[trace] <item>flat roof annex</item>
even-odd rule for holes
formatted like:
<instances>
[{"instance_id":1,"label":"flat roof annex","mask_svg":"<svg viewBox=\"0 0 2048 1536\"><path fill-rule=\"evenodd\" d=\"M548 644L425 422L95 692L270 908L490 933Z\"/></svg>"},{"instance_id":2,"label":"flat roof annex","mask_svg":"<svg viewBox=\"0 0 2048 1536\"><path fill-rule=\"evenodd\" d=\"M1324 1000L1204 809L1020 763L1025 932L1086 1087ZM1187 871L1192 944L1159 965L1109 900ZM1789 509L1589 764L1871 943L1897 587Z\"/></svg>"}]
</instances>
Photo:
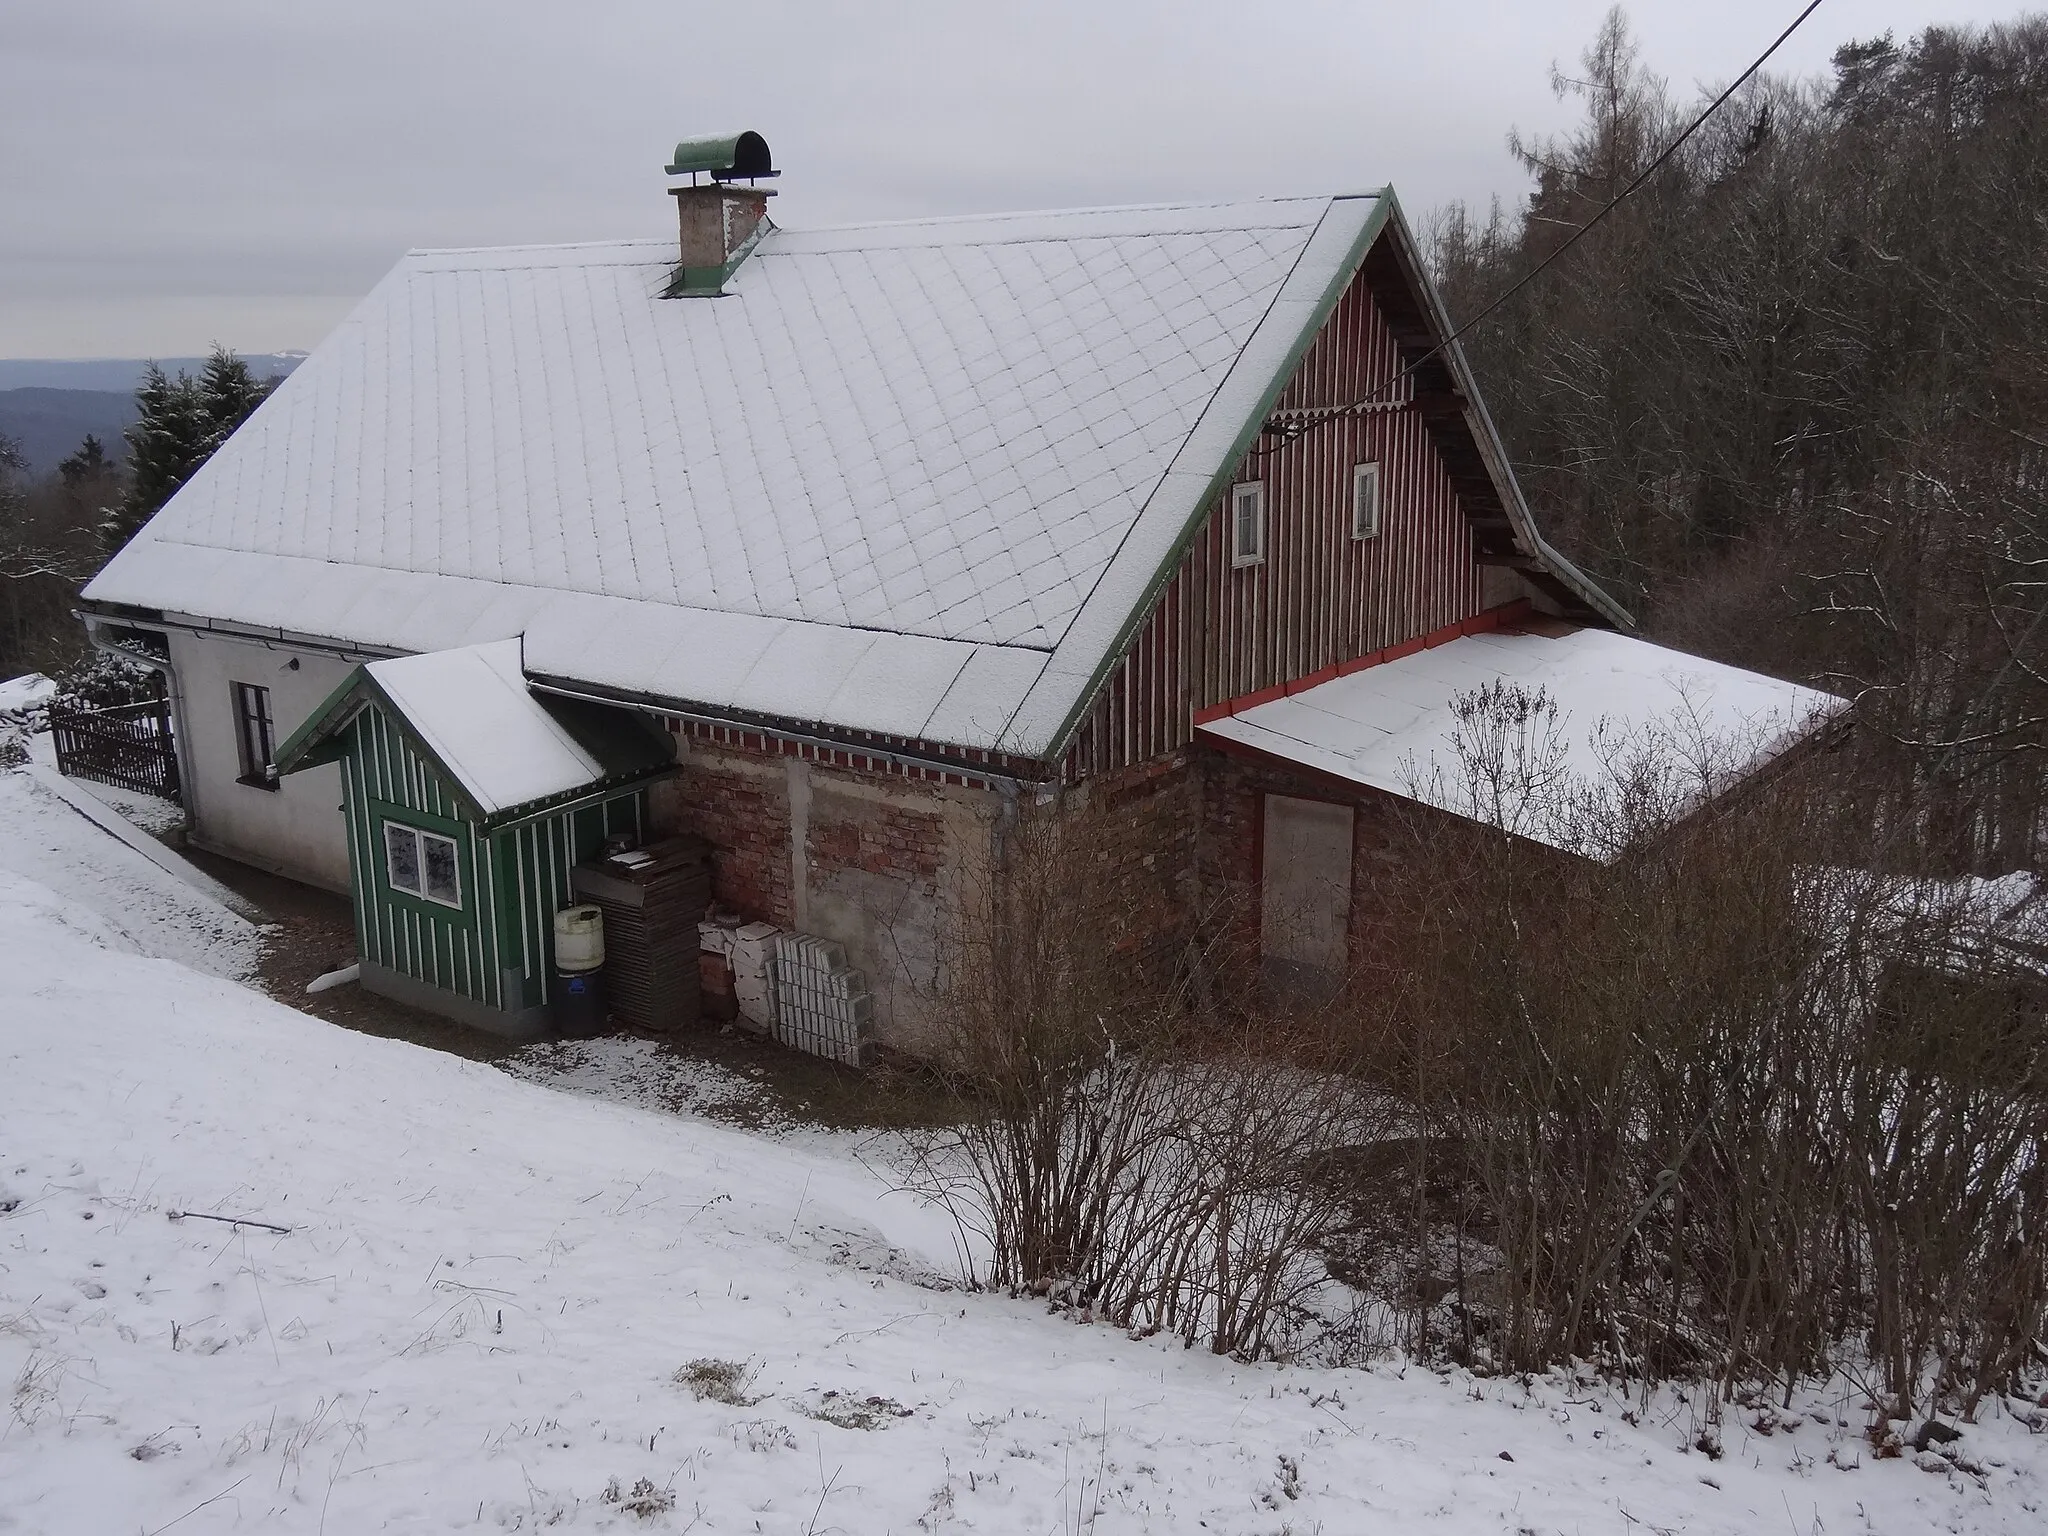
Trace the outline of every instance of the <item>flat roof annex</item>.
<instances>
[{"instance_id":1,"label":"flat roof annex","mask_svg":"<svg viewBox=\"0 0 2048 1536\"><path fill-rule=\"evenodd\" d=\"M1837 696L1596 628L1548 634L1532 628L1467 635L1198 725L1197 736L1225 750L1248 751L1310 770L1328 779L1398 795L1576 853L1579 831L1566 803L1571 786L1596 787L1627 768L1645 747L1661 752L1665 767L1698 771L1708 782L1696 787L1717 794L1748 777L1850 707ZM1459 711L1490 685L1548 701L1555 713L1493 741L1484 723L1467 725ZM1472 767L1502 742L1502 783L1475 782Z\"/></svg>"}]
</instances>

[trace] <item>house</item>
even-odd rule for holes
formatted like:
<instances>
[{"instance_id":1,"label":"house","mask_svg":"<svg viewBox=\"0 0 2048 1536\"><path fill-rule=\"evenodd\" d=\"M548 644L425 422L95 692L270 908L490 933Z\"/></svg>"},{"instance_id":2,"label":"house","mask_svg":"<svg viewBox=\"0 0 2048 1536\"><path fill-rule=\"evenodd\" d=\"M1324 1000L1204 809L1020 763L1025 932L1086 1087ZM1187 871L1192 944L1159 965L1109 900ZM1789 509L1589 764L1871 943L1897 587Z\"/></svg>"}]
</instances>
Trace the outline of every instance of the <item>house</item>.
<instances>
[{"instance_id":1,"label":"house","mask_svg":"<svg viewBox=\"0 0 2048 1536\"><path fill-rule=\"evenodd\" d=\"M470 811L478 839L552 795L610 795L613 779L533 772L540 798L514 804L467 773L524 775L568 705L658 724L674 761L629 788L648 834L692 833L710 844L721 905L840 946L871 986L879 1038L915 1049L929 1021L918 988L966 884L987 867L1021 803L1116 811L1114 858L1144 898L1135 948L1168 946L1206 891L1266 914L1279 960L1334 967L1364 939L1352 908L1404 740L1427 741L1462 688L1520 672L1622 680L1587 694L1640 714L1679 698L1753 734L1759 760L1800 738L1836 701L1631 639L1627 614L1544 541L1522 497L1391 190L784 230L768 219L768 146L747 133L681 144L671 165L680 238L409 254L87 588L81 608L96 638L168 673L196 844L362 898L364 855L340 809L364 729L394 729ZM509 683L514 643L533 714L522 730L421 750L435 732L481 731L446 693L435 718L408 718L404 665L449 652ZM313 717L358 722L352 742L304 753ZM275 773L280 743L297 732L293 774Z\"/></svg>"}]
</instances>

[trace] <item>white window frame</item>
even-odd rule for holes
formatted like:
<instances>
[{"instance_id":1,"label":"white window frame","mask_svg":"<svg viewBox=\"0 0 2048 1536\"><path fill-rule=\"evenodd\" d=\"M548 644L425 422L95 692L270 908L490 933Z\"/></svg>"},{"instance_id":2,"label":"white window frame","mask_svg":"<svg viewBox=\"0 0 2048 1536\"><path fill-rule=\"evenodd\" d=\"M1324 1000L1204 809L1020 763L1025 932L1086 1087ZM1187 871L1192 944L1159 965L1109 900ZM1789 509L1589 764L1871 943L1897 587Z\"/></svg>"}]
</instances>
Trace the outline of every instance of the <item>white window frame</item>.
<instances>
[{"instance_id":1,"label":"white window frame","mask_svg":"<svg viewBox=\"0 0 2048 1536\"><path fill-rule=\"evenodd\" d=\"M456 910L462 910L462 875L459 843L452 837L388 818L383 822L386 882L390 889L413 898ZM455 895L453 900L432 893L427 886L427 845L430 841L448 846L455 882ZM418 886L401 884L395 864L395 836L411 840L415 869L418 873Z\"/></svg>"},{"instance_id":2,"label":"white window frame","mask_svg":"<svg viewBox=\"0 0 2048 1536\"><path fill-rule=\"evenodd\" d=\"M1234 569L1262 564L1266 554L1266 514L1263 482L1254 481L1234 484L1229 499L1231 563ZM1250 541L1245 536L1247 529L1245 514L1247 508L1251 510Z\"/></svg>"},{"instance_id":3,"label":"white window frame","mask_svg":"<svg viewBox=\"0 0 2048 1536\"><path fill-rule=\"evenodd\" d=\"M1383 526L1381 465L1375 460L1355 464L1352 479L1352 539L1362 541L1377 538Z\"/></svg>"}]
</instances>

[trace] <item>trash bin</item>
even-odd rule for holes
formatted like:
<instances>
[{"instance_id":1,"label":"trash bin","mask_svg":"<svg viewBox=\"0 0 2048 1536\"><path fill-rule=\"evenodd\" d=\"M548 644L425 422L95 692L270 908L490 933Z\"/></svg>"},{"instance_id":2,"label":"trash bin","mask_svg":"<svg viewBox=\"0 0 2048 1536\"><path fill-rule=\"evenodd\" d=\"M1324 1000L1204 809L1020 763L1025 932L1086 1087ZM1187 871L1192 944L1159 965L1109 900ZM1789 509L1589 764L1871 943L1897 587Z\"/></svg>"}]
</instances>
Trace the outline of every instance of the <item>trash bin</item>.
<instances>
[{"instance_id":1,"label":"trash bin","mask_svg":"<svg viewBox=\"0 0 2048 1536\"><path fill-rule=\"evenodd\" d=\"M552 980L550 1001L553 1027L557 1036L564 1039L590 1039L607 1033L608 1019L603 974L601 969L575 973L557 972Z\"/></svg>"}]
</instances>

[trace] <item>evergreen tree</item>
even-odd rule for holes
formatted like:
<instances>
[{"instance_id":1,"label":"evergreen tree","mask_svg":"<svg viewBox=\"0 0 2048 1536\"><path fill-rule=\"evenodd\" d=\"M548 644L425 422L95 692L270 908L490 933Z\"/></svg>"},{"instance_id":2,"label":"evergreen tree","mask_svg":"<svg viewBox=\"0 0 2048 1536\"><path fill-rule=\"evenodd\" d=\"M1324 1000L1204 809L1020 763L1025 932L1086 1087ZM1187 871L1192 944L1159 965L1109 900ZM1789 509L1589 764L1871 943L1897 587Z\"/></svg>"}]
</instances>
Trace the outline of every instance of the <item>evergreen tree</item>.
<instances>
[{"instance_id":1,"label":"evergreen tree","mask_svg":"<svg viewBox=\"0 0 2048 1536\"><path fill-rule=\"evenodd\" d=\"M17 441L0 433L0 545L16 542L20 537L24 498L22 490L15 477L26 469L26 461Z\"/></svg>"},{"instance_id":2,"label":"evergreen tree","mask_svg":"<svg viewBox=\"0 0 2048 1536\"><path fill-rule=\"evenodd\" d=\"M245 360L217 345L195 381L198 404L207 424L207 437L204 456L210 456L253 412L275 385L275 381L258 381L252 375Z\"/></svg>"},{"instance_id":3,"label":"evergreen tree","mask_svg":"<svg viewBox=\"0 0 2048 1536\"><path fill-rule=\"evenodd\" d=\"M113 467L106 457L103 444L92 434L88 433L74 453L61 461L58 467L60 477L67 486L78 486L97 479L111 472Z\"/></svg>"},{"instance_id":4,"label":"evergreen tree","mask_svg":"<svg viewBox=\"0 0 2048 1536\"><path fill-rule=\"evenodd\" d=\"M277 381L256 381L243 360L218 344L196 379L182 371L173 379L152 362L137 393L138 421L125 433L130 447L128 489L119 506L113 509L104 530L109 549L118 548L148 521L260 404Z\"/></svg>"},{"instance_id":5,"label":"evergreen tree","mask_svg":"<svg viewBox=\"0 0 2048 1536\"><path fill-rule=\"evenodd\" d=\"M59 463L54 505L61 510L65 538L97 543L97 531L119 512L116 504L121 497L120 466L106 455L103 443L93 434L87 434L76 451Z\"/></svg>"}]
</instances>

